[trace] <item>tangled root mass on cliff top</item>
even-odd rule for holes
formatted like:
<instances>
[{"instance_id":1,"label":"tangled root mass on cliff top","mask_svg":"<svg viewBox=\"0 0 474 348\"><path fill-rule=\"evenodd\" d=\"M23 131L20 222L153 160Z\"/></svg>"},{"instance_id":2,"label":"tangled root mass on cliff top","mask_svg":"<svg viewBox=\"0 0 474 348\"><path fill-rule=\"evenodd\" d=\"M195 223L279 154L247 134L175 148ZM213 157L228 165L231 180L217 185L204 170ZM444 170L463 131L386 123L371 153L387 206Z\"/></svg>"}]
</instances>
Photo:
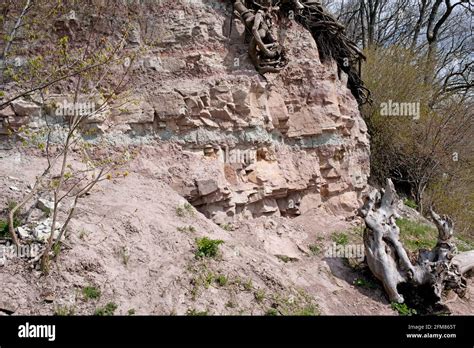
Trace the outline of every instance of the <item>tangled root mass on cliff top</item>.
<instances>
[{"instance_id":1,"label":"tangled root mass on cliff top","mask_svg":"<svg viewBox=\"0 0 474 348\"><path fill-rule=\"evenodd\" d=\"M344 33L345 29L322 5L319 1L311 0L232 0L235 15L243 22L250 36L249 55L257 70L262 74L270 72L276 73L280 71L289 63L285 53L285 48L280 45L279 39L274 33L273 27L274 19L294 20L302 25L311 33L317 44L321 61L332 59L337 63L338 70L345 72L348 76L348 87L360 105L370 101L370 91L365 87L360 75L361 61L366 58L354 42L349 39Z\"/></svg>"}]
</instances>

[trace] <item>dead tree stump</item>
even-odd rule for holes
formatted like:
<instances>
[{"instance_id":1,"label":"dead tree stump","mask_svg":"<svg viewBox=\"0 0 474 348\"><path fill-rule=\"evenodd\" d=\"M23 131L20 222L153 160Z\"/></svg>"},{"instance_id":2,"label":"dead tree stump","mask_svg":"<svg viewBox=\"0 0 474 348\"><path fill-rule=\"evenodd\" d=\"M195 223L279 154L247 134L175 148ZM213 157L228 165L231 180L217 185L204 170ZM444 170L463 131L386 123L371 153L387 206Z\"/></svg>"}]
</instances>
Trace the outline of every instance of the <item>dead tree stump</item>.
<instances>
[{"instance_id":1,"label":"dead tree stump","mask_svg":"<svg viewBox=\"0 0 474 348\"><path fill-rule=\"evenodd\" d=\"M418 250L417 254L410 258L408 254L400 240L400 230L395 221L399 216L397 212L398 199L392 181L388 178L385 189L375 190L370 193L360 211L360 215L364 218L366 225L364 233L364 242L366 259L368 266L377 279L381 281L390 300L400 303L406 301L396 288L403 283L408 284L414 287L428 286L438 303L443 304L443 292L453 290L461 297L465 296L466 286L465 274L474 268L474 251L458 254L452 239L453 233L453 222L446 216L441 217L431 210L431 216L438 230L438 240L436 246L431 250Z\"/></svg>"}]
</instances>

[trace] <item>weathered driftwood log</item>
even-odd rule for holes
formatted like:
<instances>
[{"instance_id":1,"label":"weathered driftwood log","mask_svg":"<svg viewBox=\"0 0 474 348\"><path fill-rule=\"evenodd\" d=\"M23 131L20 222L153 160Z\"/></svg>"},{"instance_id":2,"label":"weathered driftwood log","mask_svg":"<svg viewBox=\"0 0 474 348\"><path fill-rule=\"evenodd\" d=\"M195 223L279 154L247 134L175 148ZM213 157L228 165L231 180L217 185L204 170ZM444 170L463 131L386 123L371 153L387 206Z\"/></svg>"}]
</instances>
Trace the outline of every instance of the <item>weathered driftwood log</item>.
<instances>
[{"instance_id":1,"label":"weathered driftwood log","mask_svg":"<svg viewBox=\"0 0 474 348\"><path fill-rule=\"evenodd\" d=\"M431 216L438 230L438 242L432 250L420 250L411 259L400 241L400 230L396 224L396 220L399 216L397 212L398 199L392 181L388 178L385 190L374 190L367 197L364 205L360 210L360 214L364 218L366 225L364 233L364 241L366 260L369 267L373 274L382 282L390 301L402 303L404 299L397 289L398 284L406 283L416 287L427 285L432 291L438 303L442 303L442 293L447 290L453 290L461 297L465 295L466 283L465 274L474 268L474 251L458 254L455 245L451 239L453 234L453 222L446 216L441 217L431 210Z\"/></svg>"}]
</instances>

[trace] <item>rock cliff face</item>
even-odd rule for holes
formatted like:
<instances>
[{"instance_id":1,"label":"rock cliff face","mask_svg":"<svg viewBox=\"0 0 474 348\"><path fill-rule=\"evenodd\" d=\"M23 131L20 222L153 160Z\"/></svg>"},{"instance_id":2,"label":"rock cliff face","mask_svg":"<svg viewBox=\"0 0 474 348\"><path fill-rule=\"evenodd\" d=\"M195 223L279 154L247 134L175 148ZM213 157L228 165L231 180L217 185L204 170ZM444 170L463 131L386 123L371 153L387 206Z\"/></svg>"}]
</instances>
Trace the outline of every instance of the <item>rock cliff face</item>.
<instances>
[{"instance_id":1,"label":"rock cliff face","mask_svg":"<svg viewBox=\"0 0 474 348\"><path fill-rule=\"evenodd\" d=\"M258 75L248 58L243 25L233 17L230 1L162 1L144 6L128 42L130 49L142 49L145 53L132 65L132 78L137 87L134 91L136 103L124 109L109 112L89 120L91 127L97 129L110 141L116 144L166 142L179 150L179 158L169 164L168 171L156 176L169 184L208 217L221 224L242 218L273 215L293 217L310 210L324 208L339 214L351 214L360 204L361 193L366 186L369 169L369 144L366 126L359 113L357 103L347 88L344 74L339 75L335 64L322 64L319 59L317 47L310 33L292 21L279 23L279 37L288 51L289 65L279 74ZM2 110L0 117L17 125L29 122L33 126L40 124L42 115L48 110L34 101L18 100L12 108ZM113 32L112 22L104 22L103 30ZM74 20L80 23L86 19L77 14ZM60 101L68 95L56 95ZM115 66L119 71L126 66Z\"/></svg>"}]
</instances>

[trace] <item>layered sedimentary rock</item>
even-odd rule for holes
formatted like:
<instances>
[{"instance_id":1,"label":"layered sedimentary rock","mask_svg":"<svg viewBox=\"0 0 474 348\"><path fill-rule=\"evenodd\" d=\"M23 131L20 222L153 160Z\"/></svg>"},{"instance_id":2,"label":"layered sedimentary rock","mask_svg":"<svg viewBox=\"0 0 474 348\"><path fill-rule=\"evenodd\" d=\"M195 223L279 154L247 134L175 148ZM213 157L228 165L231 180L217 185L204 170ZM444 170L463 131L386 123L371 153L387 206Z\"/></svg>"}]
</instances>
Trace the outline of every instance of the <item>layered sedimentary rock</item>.
<instances>
[{"instance_id":1,"label":"layered sedimentary rock","mask_svg":"<svg viewBox=\"0 0 474 348\"><path fill-rule=\"evenodd\" d=\"M88 121L91 127L114 143L155 141L176 143L181 149L193 153L193 167L180 171L180 163L170 166L170 184L202 212L219 223L229 222L236 218L270 215L296 216L312 209L326 208L335 212L351 214L360 204L361 193L366 188L369 169L369 144L366 126L359 113L357 103L346 86L346 76L338 71L335 63L322 64L318 56L318 50L310 33L293 21L278 22L278 36L287 50L289 65L278 74L259 75L248 57L244 26L233 18L231 2L198 0L194 1L163 1L149 6L134 26L133 35L129 36L129 49L143 49L143 53L131 68L134 86L134 104L103 113ZM18 100L12 107L1 111L0 117L5 125L9 119L16 126L27 123L39 127L45 114L55 112L33 100ZM113 33L113 24L104 23L104 29ZM55 100L60 101L68 95L56 95ZM125 65L115 67L117 71L127 69ZM76 21L86 20L78 15ZM7 133L5 126L0 132Z\"/></svg>"}]
</instances>

